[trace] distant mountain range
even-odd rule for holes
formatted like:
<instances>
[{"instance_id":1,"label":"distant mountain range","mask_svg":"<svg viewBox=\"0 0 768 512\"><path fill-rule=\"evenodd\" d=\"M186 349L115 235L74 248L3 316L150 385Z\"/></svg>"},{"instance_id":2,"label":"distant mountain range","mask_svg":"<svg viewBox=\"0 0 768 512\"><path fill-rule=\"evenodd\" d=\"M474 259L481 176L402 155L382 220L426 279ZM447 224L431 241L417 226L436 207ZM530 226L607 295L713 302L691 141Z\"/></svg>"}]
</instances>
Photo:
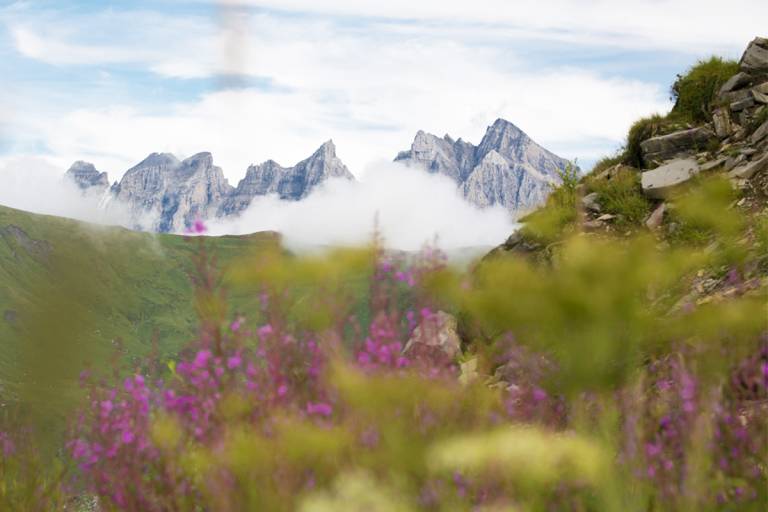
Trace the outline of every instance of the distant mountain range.
<instances>
[{"instance_id":1,"label":"distant mountain range","mask_svg":"<svg viewBox=\"0 0 768 512\"><path fill-rule=\"evenodd\" d=\"M87 193L103 193L107 198L127 206L137 228L161 232L182 232L197 220L236 215L246 208L256 196L276 194L283 200L302 200L317 186L331 178L355 179L336 155L334 142L328 140L311 156L292 167L285 168L271 160L248 168L246 175L235 188L229 184L220 167L214 165L212 155L207 152L199 153L181 161L170 153L153 153L125 173L120 181L110 188L107 173L99 172L92 164L77 161L65 174Z\"/></svg>"},{"instance_id":2,"label":"distant mountain range","mask_svg":"<svg viewBox=\"0 0 768 512\"><path fill-rule=\"evenodd\" d=\"M91 163L77 161L65 174L86 193L104 194L106 204L113 201L126 205L137 228L161 232L182 232L197 220L234 216L246 209L255 197L273 194L284 200L297 201L306 197L319 185L332 178L354 180L354 176L337 156L334 143L330 139L308 158L291 167L283 167L273 160L249 167L244 178L234 188L229 184L220 167L214 166L211 153L199 153L181 161L170 153L153 153L125 173L120 181L110 187L107 173L98 171ZM478 146L459 139L454 141L448 134L442 138L419 130L410 150L399 153L394 160L407 166L446 176L455 181L465 199L481 208L500 204L512 213L527 211L543 203L553 185L560 181L559 174L569 163L538 145L512 123L499 118L489 129Z\"/></svg>"}]
</instances>

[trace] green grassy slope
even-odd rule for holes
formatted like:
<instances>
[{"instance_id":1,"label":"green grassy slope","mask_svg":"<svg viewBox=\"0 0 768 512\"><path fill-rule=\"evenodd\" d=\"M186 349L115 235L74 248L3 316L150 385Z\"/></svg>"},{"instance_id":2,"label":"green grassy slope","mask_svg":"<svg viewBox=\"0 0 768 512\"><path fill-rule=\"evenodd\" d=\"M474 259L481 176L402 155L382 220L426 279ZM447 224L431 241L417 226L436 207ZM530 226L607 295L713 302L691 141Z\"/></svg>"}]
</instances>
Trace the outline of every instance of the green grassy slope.
<instances>
[{"instance_id":1,"label":"green grassy slope","mask_svg":"<svg viewBox=\"0 0 768 512\"><path fill-rule=\"evenodd\" d=\"M73 382L84 360L103 367L117 349L125 353L129 362L151 350L153 336L157 336L161 353L170 357L194 334L195 324L189 273L198 243L182 236L139 233L119 228L96 226L60 218L33 214L0 206L0 401L24 392L19 385L29 386L44 377L39 387L49 389L57 382ZM235 258L276 243L278 238L269 232L241 237L208 237L206 243L223 269ZM233 302L237 305L251 299L243 291Z\"/></svg>"}]
</instances>

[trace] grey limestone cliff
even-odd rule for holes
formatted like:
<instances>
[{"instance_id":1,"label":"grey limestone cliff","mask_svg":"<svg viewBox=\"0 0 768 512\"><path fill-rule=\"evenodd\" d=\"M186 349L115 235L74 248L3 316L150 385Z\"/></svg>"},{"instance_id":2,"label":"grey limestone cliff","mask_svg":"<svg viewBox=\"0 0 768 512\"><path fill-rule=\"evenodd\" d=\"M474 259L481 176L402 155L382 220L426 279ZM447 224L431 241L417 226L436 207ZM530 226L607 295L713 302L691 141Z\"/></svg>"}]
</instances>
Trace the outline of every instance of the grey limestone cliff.
<instances>
[{"instance_id":1,"label":"grey limestone cliff","mask_svg":"<svg viewBox=\"0 0 768 512\"><path fill-rule=\"evenodd\" d=\"M133 215L137 220L146 217L156 218L153 229L160 232L180 232L187 228L198 218L203 219L210 218L233 190L224 176L221 168L214 166L211 153L203 152L181 161L171 154L165 153L154 153L126 172L119 184L111 189L117 200L128 205Z\"/></svg>"},{"instance_id":2,"label":"grey limestone cliff","mask_svg":"<svg viewBox=\"0 0 768 512\"><path fill-rule=\"evenodd\" d=\"M559 172L566 168L570 162L544 149L513 124L503 119L498 119L488 129L478 147L459 138L455 141L447 135L442 138L419 131L416 136L410 150L401 152L394 161L421 168L431 173L443 174L456 182L466 199L479 207L501 205L513 213L529 210L543 203L553 185L560 181Z\"/></svg>"},{"instance_id":3,"label":"grey limestone cliff","mask_svg":"<svg viewBox=\"0 0 768 512\"><path fill-rule=\"evenodd\" d=\"M232 215L244 210L256 196L275 194L282 200L299 200L304 198L316 187L328 179L333 178L354 179L353 175L336 155L335 145L330 140L325 143L311 156L292 167L284 168L271 159L258 165L251 165L247 170L246 175L239 183L235 190L222 205L220 215Z\"/></svg>"}]
</instances>

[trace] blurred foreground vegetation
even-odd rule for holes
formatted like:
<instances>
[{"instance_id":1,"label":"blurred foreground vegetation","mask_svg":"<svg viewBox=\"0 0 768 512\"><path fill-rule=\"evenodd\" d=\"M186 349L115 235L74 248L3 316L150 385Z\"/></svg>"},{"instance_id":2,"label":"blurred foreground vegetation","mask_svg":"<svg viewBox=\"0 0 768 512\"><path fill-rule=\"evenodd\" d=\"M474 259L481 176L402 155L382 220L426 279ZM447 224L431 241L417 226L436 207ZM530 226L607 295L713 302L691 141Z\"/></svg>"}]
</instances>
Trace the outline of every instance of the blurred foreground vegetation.
<instances>
[{"instance_id":1,"label":"blurred foreground vegetation","mask_svg":"<svg viewBox=\"0 0 768 512\"><path fill-rule=\"evenodd\" d=\"M674 111L634 125L622 152L583 177L570 168L549 198L505 244L468 270L452 268L438 250L428 247L417 256L386 251L379 239L366 248L308 256L287 255L272 236L205 238L155 237L116 230L83 230L74 223L0 209L0 281L9 292L0 297L5 323L0 323L0 452L0 510L209 511L563 511L765 511L768 507L768 221L765 197L735 187L716 173L693 180L662 202L643 196L638 171L621 163L644 167L639 142L673 127L707 120L715 92L735 71L735 63L713 59L697 64L673 84ZM589 194L601 205L597 213L587 211Z\"/></svg>"},{"instance_id":2,"label":"blurred foreground vegetation","mask_svg":"<svg viewBox=\"0 0 768 512\"><path fill-rule=\"evenodd\" d=\"M114 373L104 364L82 376L87 398L67 430L65 448L51 455L35 449L35 428L24 428L23 413L3 430L0 503L6 510L47 510L98 507L102 510L307 510L765 510L768 436L768 348L765 274L766 232L742 242L753 221L729 207L735 197L728 184L711 179L686 192L677 201L676 221L698 236L668 241L643 233L616 238L590 235L562 220L575 184L567 183L552 196L563 209L550 220L551 208L534 215L525 230L550 244L539 256L491 257L466 272L450 268L437 250L427 249L418 257L389 253L376 244L368 249L297 258L269 246L232 262L223 277L215 260L215 241L198 239L190 243L198 335L177 358L155 353L128 363ZM689 292L703 269L723 274L721 292L704 301L691 299ZM35 357L20 359L26 373L43 379L53 361ZM72 313L58 325L87 323L88 319ZM446 312L459 319L455 331L442 321ZM242 297L234 308L230 296Z\"/></svg>"}]
</instances>

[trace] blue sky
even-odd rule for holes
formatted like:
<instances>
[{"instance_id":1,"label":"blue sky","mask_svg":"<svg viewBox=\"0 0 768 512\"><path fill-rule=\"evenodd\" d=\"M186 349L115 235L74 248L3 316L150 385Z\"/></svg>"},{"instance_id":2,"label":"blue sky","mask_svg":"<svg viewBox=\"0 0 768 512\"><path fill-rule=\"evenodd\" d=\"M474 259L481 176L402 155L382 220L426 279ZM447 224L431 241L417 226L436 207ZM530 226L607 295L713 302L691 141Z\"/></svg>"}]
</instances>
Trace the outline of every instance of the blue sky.
<instances>
[{"instance_id":1,"label":"blue sky","mask_svg":"<svg viewBox=\"0 0 768 512\"><path fill-rule=\"evenodd\" d=\"M736 58L768 20L768 1L733 0L725 10L716 2L684 0L515 0L436 1L288 0L112 2L108 1L0 1L0 167L18 158L36 158L63 170L75 159L92 161L114 179L151 151L170 151L182 156L209 150L232 182L243 175L248 164L272 158L287 165L304 158L330 137L354 174L363 177L370 163L389 159L408 147L418 129L477 141L497 116L514 122L544 146L567 158L578 158L584 166L619 146L629 124L637 117L669 109L668 90L675 75L697 60L713 53Z\"/></svg>"}]
</instances>

